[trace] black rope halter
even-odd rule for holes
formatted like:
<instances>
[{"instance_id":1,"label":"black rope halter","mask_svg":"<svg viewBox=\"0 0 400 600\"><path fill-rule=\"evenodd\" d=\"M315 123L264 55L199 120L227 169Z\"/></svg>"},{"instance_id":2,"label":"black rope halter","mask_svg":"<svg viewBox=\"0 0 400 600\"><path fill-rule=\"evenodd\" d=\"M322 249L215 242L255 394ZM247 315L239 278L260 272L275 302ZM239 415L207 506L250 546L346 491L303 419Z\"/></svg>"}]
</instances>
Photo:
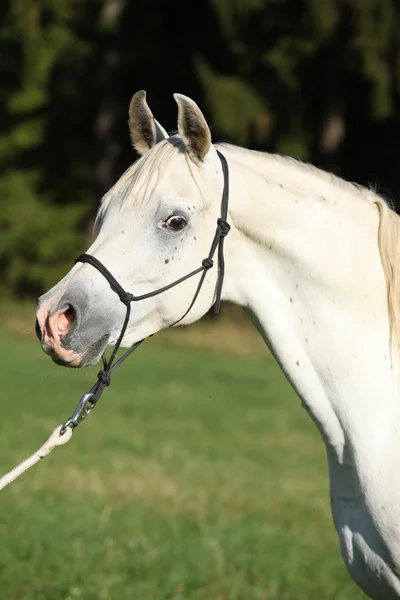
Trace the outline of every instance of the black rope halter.
<instances>
[{"instance_id":1,"label":"black rope halter","mask_svg":"<svg viewBox=\"0 0 400 600\"><path fill-rule=\"evenodd\" d=\"M215 314L219 314L225 269L224 256L224 239L231 229L227 221L229 193L229 171L227 162L224 156L217 150L222 167L224 182L221 204L221 216L217 221L217 228L207 257L203 259L200 267L171 283L151 292L137 296L125 291L107 268L96 258L88 254L82 254L76 259L75 264L79 262L89 264L99 271L108 282L111 288L118 296L120 300L126 307L126 313L120 333L109 360L102 354L103 369L98 373L96 382L89 391L82 396L74 413L63 425L60 431L62 435L68 427L73 429L87 416L97 403L103 391L111 382L111 375L133 351L137 349L144 339L137 342L130 348L115 362L116 355L121 344L129 322L131 311L131 303L139 301L156 296L176 286L197 274L202 273L190 305L184 314L170 326L176 325L185 318L195 304L206 277L207 271L214 266L214 255L218 248L218 275L214 302L212 310Z\"/></svg>"}]
</instances>

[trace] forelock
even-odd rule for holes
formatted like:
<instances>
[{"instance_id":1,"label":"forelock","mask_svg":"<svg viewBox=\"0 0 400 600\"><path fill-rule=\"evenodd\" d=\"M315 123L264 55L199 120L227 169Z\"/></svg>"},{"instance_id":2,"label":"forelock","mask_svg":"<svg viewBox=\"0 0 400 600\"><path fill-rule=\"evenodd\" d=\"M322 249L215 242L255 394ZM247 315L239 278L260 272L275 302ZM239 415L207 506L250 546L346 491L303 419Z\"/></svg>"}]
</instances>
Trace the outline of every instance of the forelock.
<instances>
[{"instance_id":1,"label":"forelock","mask_svg":"<svg viewBox=\"0 0 400 600\"><path fill-rule=\"evenodd\" d=\"M105 195L102 200L96 219L96 225L103 218L106 211L111 204L117 205L120 210L127 208L132 205L142 205L148 202L152 195L154 189L165 172L167 168L176 157L185 153L185 146L183 141L178 137L171 137L159 143L155 146L129 167L116 183Z\"/></svg>"}]
</instances>

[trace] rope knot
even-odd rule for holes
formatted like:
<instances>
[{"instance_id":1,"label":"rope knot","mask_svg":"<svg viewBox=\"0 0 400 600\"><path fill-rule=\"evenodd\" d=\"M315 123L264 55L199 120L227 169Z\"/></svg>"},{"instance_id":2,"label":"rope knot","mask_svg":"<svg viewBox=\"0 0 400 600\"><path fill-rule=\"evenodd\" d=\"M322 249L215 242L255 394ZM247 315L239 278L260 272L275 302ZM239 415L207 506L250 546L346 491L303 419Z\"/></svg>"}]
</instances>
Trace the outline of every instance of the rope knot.
<instances>
[{"instance_id":1,"label":"rope knot","mask_svg":"<svg viewBox=\"0 0 400 600\"><path fill-rule=\"evenodd\" d=\"M125 293L120 295L119 294L120 300L123 304L128 305L133 301L134 297L134 295L128 292Z\"/></svg>"},{"instance_id":2,"label":"rope knot","mask_svg":"<svg viewBox=\"0 0 400 600\"><path fill-rule=\"evenodd\" d=\"M203 258L202 265L207 270L213 267L213 260L210 258L205 258L204 260Z\"/></svg>"},{"instance_id":3,"label":"rope knot","mask_svg":"<svg viewBox=\"0 0 400 600\"><path fill-rule=\"evenodd\" d=\"M105 386L109 386L111 382L111 379L110 374L103 370L99 372L97 376L98 380Z\"/></svg>"},{"instance_id":4,"label":"rope knot","mask_svg":"<svg viewBox=\"0 0 400 600\"><path fill-rule=\"evenodd\" d=\"M220 237L224 237L228 234L230 230L230 226L228 222L221 218L220 217L217 221L218 226L220 230Z\"/></svg>"}]
</instances>

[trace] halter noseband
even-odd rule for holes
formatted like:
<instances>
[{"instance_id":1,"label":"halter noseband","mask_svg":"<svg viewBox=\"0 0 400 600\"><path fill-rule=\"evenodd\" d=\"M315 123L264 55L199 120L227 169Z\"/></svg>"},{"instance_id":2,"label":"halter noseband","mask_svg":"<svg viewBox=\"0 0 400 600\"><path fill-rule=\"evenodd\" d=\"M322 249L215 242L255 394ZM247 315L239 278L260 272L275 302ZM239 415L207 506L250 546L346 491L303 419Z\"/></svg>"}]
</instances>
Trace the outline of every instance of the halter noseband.
<instances>
[{"instance_id":1,"label":"halter noseband","mask_svg":"<svg viewBox=\"0 0 400 600\"><path fill-rule=\"evenodd\" d=\"M218 247L218 275L214 303L212 309L215 314L219 313L225 266L223 249L225 236L230 232L230 226L227 221L229 193L229 171L227 162L224 156L217 150L222 167L224 182L221 204L221 216L217 221L217 228L207 257L203 259L200 267L171 283L151 292L137 296L125 291L107 268L96 258L88 254L82 254L76 259L75 264L79 262L89 264L99 271L108 282L111 288L118 296L120 300L126 307L126 313L122 328L109 360L102 354L103 369L98 373L96 382L90 390L82 396L73 415L62 425L60 432L62 435L69 426L73 430L93 409L100 397L105 387L109 386L111 382L111 375L116 369L133 351L137 349L144 339L137 342L130 348L114 363L115 357L124 337L129 321L131 310L131 303L156 296L174 287L197 274L202 273L190 305L184 314L170 326L176 325L185 318L195 304L206 277L207 271L214 266L213 257Z\"/></svg>"}]
</instances>

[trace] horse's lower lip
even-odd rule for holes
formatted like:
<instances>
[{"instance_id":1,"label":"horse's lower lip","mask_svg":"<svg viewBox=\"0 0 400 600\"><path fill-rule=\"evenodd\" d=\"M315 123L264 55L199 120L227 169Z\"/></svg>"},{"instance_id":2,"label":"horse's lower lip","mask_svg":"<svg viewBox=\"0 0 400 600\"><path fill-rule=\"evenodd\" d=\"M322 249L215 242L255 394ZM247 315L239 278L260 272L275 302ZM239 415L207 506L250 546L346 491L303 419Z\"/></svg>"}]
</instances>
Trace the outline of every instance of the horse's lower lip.
<instances>
[{"instance_id":1,"label":"horse's lower lip","mask_svg":"<svg viewBox=\"0 0 400 600\"><path fill-rule=\"evenodd\" d=\"M65 358L61 358L55 351L55 350L46 344L45 343L41 343L42 350L49 356L54 363L60 366L68 367L73 368L80 366L81 358L78 354L74 355Z\"/></svg>"},{"instance_id":2,"label":"horse's lower lip","mask_svg":"<svg viewBox=\"0 0 400 600\"><path fill-rule=\"evenodd\" d=\"M71 359L70 361L66 361L58 358L52 357L52 361L59 366L61 366L71 368L76 368L80 366L80 360L77 364L75 359Z\"/></svg>"}]
</instances>

